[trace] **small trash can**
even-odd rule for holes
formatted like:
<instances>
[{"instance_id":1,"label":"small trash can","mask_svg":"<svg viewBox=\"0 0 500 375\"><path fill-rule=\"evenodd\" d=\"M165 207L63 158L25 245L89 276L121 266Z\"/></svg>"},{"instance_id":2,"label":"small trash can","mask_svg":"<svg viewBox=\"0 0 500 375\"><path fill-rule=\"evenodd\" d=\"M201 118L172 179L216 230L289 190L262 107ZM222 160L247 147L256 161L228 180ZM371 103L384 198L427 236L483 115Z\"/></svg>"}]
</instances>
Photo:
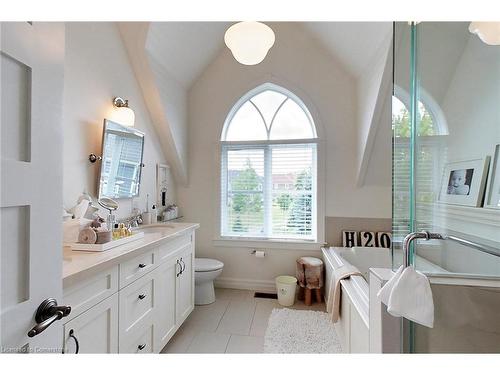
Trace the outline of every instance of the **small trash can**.
<instances>
[{"instance_id":1,"label":"small trash can","mask_svg":"<svg viewBox=\"0 0 500 375\"><path fill-rule=\"evenodd\" d=\"M279 276L275 279L276 283L276 286L279 304L283 306L291 306L294 304L296 291L297 279L292 276Z\"/></svg>"}]
</instances>

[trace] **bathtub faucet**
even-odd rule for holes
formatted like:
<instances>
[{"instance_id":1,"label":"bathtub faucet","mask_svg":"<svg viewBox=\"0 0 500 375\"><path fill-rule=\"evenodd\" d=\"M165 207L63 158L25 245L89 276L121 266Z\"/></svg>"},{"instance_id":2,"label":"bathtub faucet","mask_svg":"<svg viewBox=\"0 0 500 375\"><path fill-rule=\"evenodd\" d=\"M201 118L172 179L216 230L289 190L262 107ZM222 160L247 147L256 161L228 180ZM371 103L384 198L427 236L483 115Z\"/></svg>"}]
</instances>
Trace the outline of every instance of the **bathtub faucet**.
<instances>
[{"instance_id":1,"label":"bathtub faucet","mask_svg":"<svg viewBox=\"0 0 500 375\"><path fill-rule=\"evenodd\" d=\"M431 239L445 239L441 234L437 233L432 233L428 231L423 231L419 232L413 232L409 234L404 238L403 243L403 261L404 269L410 265L410 246L413 240L420 239L430 240Z\"/></svg>"}]
</instances>

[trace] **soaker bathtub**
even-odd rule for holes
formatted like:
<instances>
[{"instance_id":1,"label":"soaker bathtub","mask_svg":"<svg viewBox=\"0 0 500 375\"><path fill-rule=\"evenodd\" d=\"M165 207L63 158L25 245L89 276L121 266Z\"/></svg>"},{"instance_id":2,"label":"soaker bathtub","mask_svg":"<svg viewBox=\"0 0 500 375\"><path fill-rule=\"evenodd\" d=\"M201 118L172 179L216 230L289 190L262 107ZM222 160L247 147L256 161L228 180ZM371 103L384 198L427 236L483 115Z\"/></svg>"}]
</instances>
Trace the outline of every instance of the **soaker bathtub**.
<instances>
[{"instance_id":1,"label":"soaker bathtub","mask_svg":"<svg viewBox=\"0 0 500 375\"><path fill-rule=\"evenodd\" d=\"M341 342L343 351L349 353L363 353L370 352L369 343L369 305L370 307L368 277L370 268L392 268L392 258L391 249L368 247L356 247L350 248L336 247L322 248L323 259L325 264L326 278L325 299L333 298L329 294L329 288L335 270L347 263L357 268L363 276L354 276L341 282L342 291L339 321L335 324L335 328ZM419 270L432 273L446 273L447 271L421 257L417 256L416 261ZM400 266L397 261L402 259L401 251L395 250L396 266Z\"/></svg>"}]
</instances>

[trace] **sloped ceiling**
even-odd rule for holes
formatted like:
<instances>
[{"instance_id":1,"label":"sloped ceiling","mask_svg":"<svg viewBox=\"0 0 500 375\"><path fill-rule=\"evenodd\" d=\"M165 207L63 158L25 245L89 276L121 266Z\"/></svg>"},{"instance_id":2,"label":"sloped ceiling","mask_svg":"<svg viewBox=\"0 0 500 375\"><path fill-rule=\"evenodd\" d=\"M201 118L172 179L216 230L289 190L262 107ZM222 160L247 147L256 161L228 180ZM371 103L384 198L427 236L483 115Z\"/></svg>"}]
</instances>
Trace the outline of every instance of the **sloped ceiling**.
<instances>
[{"instance_id":1,"label":"sloped ceiling","mask_svg":"<svg viewBox=\"0 0 500 375\"><path fill-rule=\"evenodd\" d=\"M355 77L359 77L367 68L384 41L389 36L392 31L392 23L388 22L304 22L304 27L317 38L330 53L337 58L340 63Z\"/></svg>"},{"instance_id":2,"label":"sloped ceiling","mask_svg":"<svg viewBox=\"0 0 500 375\"><path fill-rule=\"evenodd\" d=\"M165 154L172 167L178 183L188 184L189 168L188 152L187 95L189 90L212 61L216 59L224 48L224 31L234 22L165 22L137 23L131 22L118 25L121 34L152 119L155 125ZM359 79L369 68L378 51L390 35L392 28L391 23L371 22L298 22L296 26L316 39L337 64L353 77Z\"/></svg>"},{"instance_id":3,"label":"sloped ceiling","mask_svg":"<svg viewBox=\"0 0 500 375\"><path fill-rule=\"evenodd\" d=\"M189 89L204 70L216 57L224 47L224 31L234 22L150 22L145 48L170 74L175 76L181 85ZM297 26L314 36L328 52L354 77L359 77L368 66L383 42L391 32L393 25L389 22L298 22Z\"/></svg>"},{"instance_id":4,"label":"sloped ceiling","mask_svg":"<svg viewBox=\"0 0 500 375\"><path fill-rule=\"evenodd\" d=\"M231 23L225 22L152 22L150 24L146 44L146 48L149 54L153 56L156 61L160 62L163 66L171 75L175 75L180 84L187 88L191 86L201 74L211 61L214 60L224 46L223 38L225 31Z\"/></svg>"}]
</instances>

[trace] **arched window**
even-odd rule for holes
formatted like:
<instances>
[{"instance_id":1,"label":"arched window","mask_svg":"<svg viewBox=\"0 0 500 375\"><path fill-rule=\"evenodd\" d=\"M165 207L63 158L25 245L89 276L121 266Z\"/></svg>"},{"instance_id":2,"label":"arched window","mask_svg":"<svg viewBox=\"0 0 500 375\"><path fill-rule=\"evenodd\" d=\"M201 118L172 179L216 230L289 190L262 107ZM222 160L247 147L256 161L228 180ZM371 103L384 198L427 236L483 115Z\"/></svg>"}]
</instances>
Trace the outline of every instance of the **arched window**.
<instances>
[{"instance_id":1,"label":"arched window","mask_svg":"<svg viewBox=\"0 0 500 375\"><path fill-rule=\"evenodd\" d=\"M419 210L416 214L418 230L432 230L433 212L427 206L435 201L439 190L442 170L442 166L436 161L444 160L440 155L442 149L441 136L448 134L446 121L443 113L437 103L426 93L422 90L418 104L417 125L417 137L415 141L416 153L416 194ZM392 100L392 126L394 138L393 163L393 211L394 221L393 234L394 238L404 237L408 233L410 205L410 175L411 171L410 158L410 137L411 133L410 122L410 95L399 87L395 87L395 91Z\"/></svg>"},{"instance_id":2,"label":"arched window","mask_svg":"<svg viewBox=\"0 0 500 375\"><path fill-rule=\"evenodd\" d=\"M440 107L430 95L426 91L420 88L420 101L418 102L417 129L417 136L425 137L425 136L448 135L448 130L447 123L444 115ZM395 137L410 137L410 123L409 119L410 97L408 93L398 86L394 86L394 94L392 98L392 125Z\"/></svg>"},{"instance_id":3,"label":"arched window","mask_svg":"<svg viewBox=\"0 0 500 375\"><path fill-rule=\"evenodd\" d=\"M221 183L221 236L226 237L269 239L293 239L316 240L317 215L316 210L316 166L317 138L315 126L311 116L305 105L297 96L285 89L271 84L265 84L249 92L238 101L228 115L222 132Z\"/></svg>"}]
</instances>

